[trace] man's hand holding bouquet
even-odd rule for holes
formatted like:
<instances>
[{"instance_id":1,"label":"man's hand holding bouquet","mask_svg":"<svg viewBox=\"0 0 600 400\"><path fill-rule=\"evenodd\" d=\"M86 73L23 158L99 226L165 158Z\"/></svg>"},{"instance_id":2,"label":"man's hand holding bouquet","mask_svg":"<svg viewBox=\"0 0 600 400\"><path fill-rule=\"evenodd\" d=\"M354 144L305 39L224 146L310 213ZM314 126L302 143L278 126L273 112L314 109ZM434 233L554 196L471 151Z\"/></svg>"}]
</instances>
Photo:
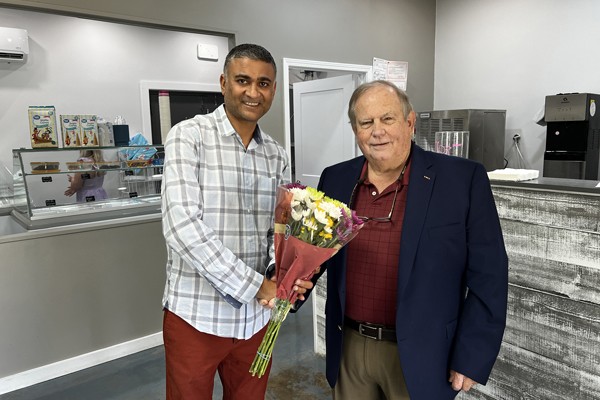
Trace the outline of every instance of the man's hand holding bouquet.
<instances>
[{"instance_id":1,"label":"man's hand holding bouquet","mask_svg":"<svg viewBox=\"0 0 600 400\"><path fill-rule=\"evenodd\" d=\"M356 236L363 222L343 203L325 196L324 193L312 188L295 183L278 187L275 215L275 251L277 292L271 318L265 335L250 370L251 375L261 377L265 372L270 360L275 341L282 323L299 294L293 290L296 280L310 280L319 266L330 258L341 248Z\"/></svg>"}]
</instances>

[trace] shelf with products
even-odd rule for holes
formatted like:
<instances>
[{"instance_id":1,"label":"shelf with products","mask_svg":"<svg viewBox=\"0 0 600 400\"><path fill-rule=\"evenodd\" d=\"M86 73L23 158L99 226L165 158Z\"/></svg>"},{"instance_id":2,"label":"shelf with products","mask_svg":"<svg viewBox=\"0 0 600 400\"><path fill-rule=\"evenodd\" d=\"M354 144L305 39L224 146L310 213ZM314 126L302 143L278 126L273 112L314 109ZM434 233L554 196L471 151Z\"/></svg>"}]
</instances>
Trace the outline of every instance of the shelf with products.
<instances>
[{"instance_id":1,"label":"shelf with products","mask_svg":"<svg viewBox=\"0 0 600 400\"><path fill-rule=\"evenodd\" d=\"M151 213L160 211L160 190L164 153L162 145L146 145L141 146L41 149L13 149L13 177L14 197L13 216L29 229L33 229Z\"/></svg>"}]
</instances>

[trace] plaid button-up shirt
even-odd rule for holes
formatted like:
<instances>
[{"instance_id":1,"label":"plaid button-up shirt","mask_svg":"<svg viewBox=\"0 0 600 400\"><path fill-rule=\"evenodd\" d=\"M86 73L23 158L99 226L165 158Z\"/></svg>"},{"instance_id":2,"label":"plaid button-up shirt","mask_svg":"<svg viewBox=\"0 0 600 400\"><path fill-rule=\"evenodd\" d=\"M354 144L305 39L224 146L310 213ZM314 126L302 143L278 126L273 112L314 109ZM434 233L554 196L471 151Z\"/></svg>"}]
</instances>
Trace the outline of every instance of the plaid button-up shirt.
<instances>
[{"instance_id":1,"label":"plaid button-up shirt","mask_svg":"<svg viewBox=\"0 0 600 400\"><path fill-rule=\"evenodd\" d=\"M166 139L162 194L163 231L166 241L168 257L166 283L162 305L183 319L200 331L222 337L248 339L267 324L271 312L259 305L255 298L261 284L266 267L273 262L273 218L277 185L289 182L288 159L284 149L272 138L257 128L247 150L227 118L223 104L211 114L199 115L175 125Z\"/></svg>"}]
</instances>

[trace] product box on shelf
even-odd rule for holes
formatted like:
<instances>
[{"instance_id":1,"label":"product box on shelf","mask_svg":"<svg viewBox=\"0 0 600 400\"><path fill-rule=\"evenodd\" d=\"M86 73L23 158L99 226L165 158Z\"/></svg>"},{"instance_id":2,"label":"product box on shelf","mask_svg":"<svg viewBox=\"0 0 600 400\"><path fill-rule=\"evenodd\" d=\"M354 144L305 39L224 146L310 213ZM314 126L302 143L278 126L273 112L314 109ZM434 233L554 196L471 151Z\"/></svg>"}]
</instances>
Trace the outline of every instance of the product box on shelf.
<instances>
[{"instance_id":1,"label":"product box on shelf","mask_svg":"<svg viewBox=\"0 0 600 400\"><path fill-rule=\"evenodd\" d=\"M81 147L80 128L80 120L78 115L61 115L60 117L63 142L63 147Z\"/></svg>"},{"instance_id":2,"label":"product box on shelf","mask_svg":"<svg viewBox=\"0 0 600 400\"><path fill-rule=\"evenodd\" d=\"M115 146L115 142L113 128L113 123L104 121L98 121L98 134L99 142L100 146L106 147L111 146Z\"/></svg>"},{"instance_id":3,"label":"product box on shelf","mask_svg":"<svg viewBox=\"0 0 600 400\"><path fill-rule=\"evenodd\" d=\"M54 106L30 106L28 109L30 132L30 136L32 148L39 148L58 147L58 142L56 126L56 118Z\"/></svg>"},{"instance_id":4,"label":"product box on shelf","mask_svg":"<svg viewBox=\"0 0 600 400\"><path fill-rule=\"evenodd\" d=\"M81 143L81 147L99 147L97 116L95 115L80 115Z\"/></svg>"}]
</instances>

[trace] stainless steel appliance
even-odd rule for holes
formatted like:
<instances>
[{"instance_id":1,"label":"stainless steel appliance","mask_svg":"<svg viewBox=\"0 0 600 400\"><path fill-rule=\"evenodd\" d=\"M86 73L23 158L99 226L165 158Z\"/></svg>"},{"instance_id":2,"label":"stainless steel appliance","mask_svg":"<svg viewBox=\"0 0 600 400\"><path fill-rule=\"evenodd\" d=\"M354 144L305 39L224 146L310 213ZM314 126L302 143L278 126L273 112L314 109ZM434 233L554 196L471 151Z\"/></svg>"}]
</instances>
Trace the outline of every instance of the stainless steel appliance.
<instances>
[{"instance_id":1,"label":"stainless steel appliance","mask_svg":"<svg viewBox=\"0 0 600 400\"><path fill-rule=\"evenodd\" d=\"M441 131L469 131L469 145L468 158L482 163L487 171L504 168L504 150L506 115L506 110L478 109L461 109L459 110L444 110L421 112L417 113L417 123L415 135L415 143L426 150L435 151L435 133Z\"/></svg>"},{"instance_id":2,"label":"stainless steel appliance","mask_svg":"<svg viewBox=\"0 0 600 400\"><path fill-rule=\"evenodd\" d=\"M545 104L546 140L544 159L543 176L548 177L593 180L598 180L600 172L599 164L600 154L600 117L597 108L600 104L600 95L588 93L573 93L546 96Z\"/></svg>"}]
</instances>

